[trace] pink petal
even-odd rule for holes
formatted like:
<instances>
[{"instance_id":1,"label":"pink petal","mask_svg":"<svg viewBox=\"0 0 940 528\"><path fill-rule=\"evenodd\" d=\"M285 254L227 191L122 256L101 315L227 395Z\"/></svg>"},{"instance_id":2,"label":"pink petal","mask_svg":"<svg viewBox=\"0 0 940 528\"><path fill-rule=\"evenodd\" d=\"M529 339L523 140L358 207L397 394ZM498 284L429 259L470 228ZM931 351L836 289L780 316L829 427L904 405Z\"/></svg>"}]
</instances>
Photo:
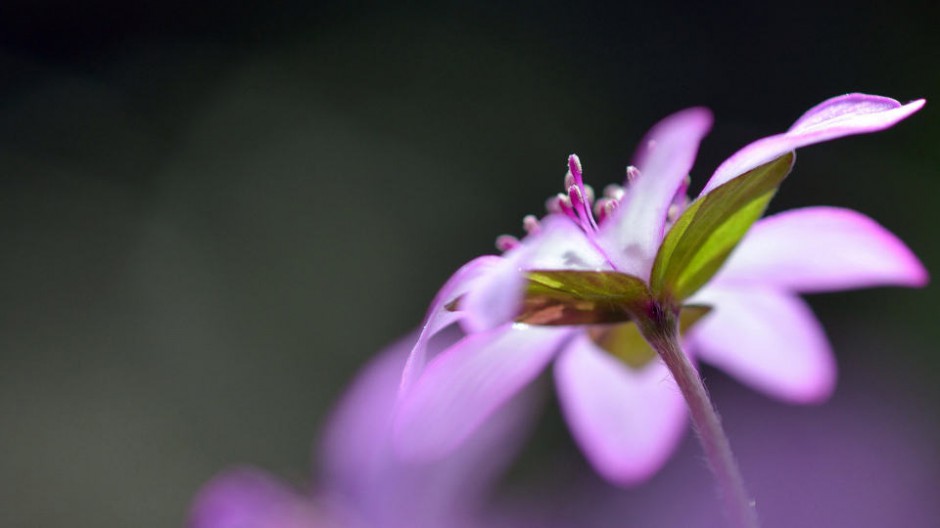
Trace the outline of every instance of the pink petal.
<instances>
[{"instance_id":1,"label":"pink petal","mask_svg":"<svg viewBox=\"0 0 940 528\"><path fill-rule=\"evenodd\" d=\"M662 239L667 212L677 191L688 174L694 162L700 141L709 132L712 122L711 112L703 108L690 108L672 115L659 122L645 137L636 156L636 160L640 175L635 181L629 182L622 202L611 218L602 225L599 237L605 247L610 250L619 271L647 278L658 248Z\"/></svg>"},{"instance_id":2,"label":"pink petal","mask_svg":"<svg viewBox=\"0 0 940 528\"><path fill-rule=\"evenodd\" d=\"M606 257L591 241L579 227L566 217L559 215L550 215L542 220L540 232L524 239L521 245L507 252L497 264L491 267L476 281L461 303L461 308L464 318L462 322L469 333L484 331L511 321L518 314L525 284L523 270L532 269L560 269L593 270L611 269Z\"/></svg>"},{"instance_id":3,"label":"pink petal","mask_svg":"<svg viewBox=\"0 0 940 528\"><path fill-rule=\"evenodd\" d=\"M572 330L562 328L532 327L520 324L511 324L483 333L471 334L444 351L430 363L422 376L401 400L394 426L394 441L400 454L408 459L423 460L438 458L454 450L489 417L536 377L556 353L560 345L570 334Z\"/></svg>"},{"instance_id":4,"label":"pink petal","mask_svg":"<svg viewBox=\"0 0 940 528\"><path fill-rule=\"evenodd\" d=\"M335 489L339 489L351 495L368 495L376 474L382 472L388 458L388 441L402 370L416 335L412 334L391 345L363 368L332 413L325 427L318 457L326 475L322 480Z\"/></svg>"},{"instance_id":5,"label":"pink petal","mask_svg":"<svg viewBox=\"0 0 940 528\"><path fill-rule=\"evenodd\" d=\"M712 285L698 292L689 302L708 304L714 310L689 331L689 341L698 358L724 370L744 383L773 397L797 403L812 403L824 400L832 394L836 379L836 365L827 338L817 319L806 304L796 296L752 286L740 288L720 287Z\"/></svg>"},{"instance_id":6,"label":"pink petal","mask_svg":"<svg viewBox=\"0 0 940 528\"><path fill-rule=\"evenodd\" d=\"M251 468L239 468L222 473L206 484L197 494L186 524L190 528L326 528L336 526L317 513L311 500L301 495L284 483L262 471Z\"/></svg>"},{"instance_id":7,"label":"pink petal","mask_svg":"<svg viewBox=\"0 0 940 528\"><path fill-rule=\"evenodd\" d=\"M564 349L556 364L555 375L561 406L572 433L588 459L600 474L614 483L630 484L645 480L659 469L676 447L686 424L686 411L682 396L671 375L660 360L654 360L639 370L632 369L599 348L583 333Z\"/></svg>"},{"instance_id":8,"label":"pink petal","mask_svg":"<svg viewBox=\"0 0 940 528\"><path fill-rule=\"evenodd\" d=\"M926 103L922 98L902 106L898 101L884 97L861 94L848 94L827 100L811 109L798 119L787 132L758 140L745 147L726 160L716 171L703 190L703 194L737 176L798 148L847 136L879 131L890 127L918 111Z\"/></svg>"},{"instance_id":9,"label":"pink petal","mask_svg":"<svg viewBox=\"0 0 940 528\"><path fill-rule=\"evenodd\" d=\"M715 280L723 283L756 283L783 289L807 292L816 292L855 288L892 285L903 286L924 286L928 281L928 274L917 258L903 242L870 218L852 210L830 207L810 207L784 212L764 219L755 224L729 259Z\"/></svg>"},{"instance_id":10,"label":"pink petal","mask_svg":"<svg viewBox=\"0 0 940 528\"><path fill-rule=\"evenodd\" d=\"M457 312L447 310L445 306L466 293L478 279L498 266L502 258L494 256L482 256L470 261L459 269L444 285L434 298L426 316L422 330L413 348L405 366L401 381L402 392L406 391L423 370L427 361L426 349L429 340L444 328L456 322L462 315Z\"/></svg>"},{"instance_id":11,"label":"pink petal","mask_svg":"<svg viewBox=\"0 0 940 528\"><path fill-rule=\"evenodd\" d=\"M533 406L541 402L531 390L525 391L503 406L446 458L427 462L410 463L397 456L391 443L392 420L402 368L415 337L409 336L386 349L362 370L333 413L324 432L319 461L324 470L322 492L333 501L336 511L352 512L355 517L372 526L412 528L457 525L456 518L479 506L486 491L512 459L534 422ZM435 340L430 344L432 353L439 342Z\"/></svg>"}]
</instances>

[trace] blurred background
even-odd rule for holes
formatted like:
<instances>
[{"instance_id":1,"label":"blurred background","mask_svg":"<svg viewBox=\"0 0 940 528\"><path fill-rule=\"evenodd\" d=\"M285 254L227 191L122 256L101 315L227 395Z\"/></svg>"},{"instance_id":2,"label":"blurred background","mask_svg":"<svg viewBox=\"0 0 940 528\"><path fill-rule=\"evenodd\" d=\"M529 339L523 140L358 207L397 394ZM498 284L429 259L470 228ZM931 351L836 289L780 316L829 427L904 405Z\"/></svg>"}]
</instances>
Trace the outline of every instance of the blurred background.
<instances>
[{"instance_id":1,"label":"blurred background","mask_svg":"<svg viewBox=\"0 0 940 528\"><path fill-rule=\"evenodd\" d=\"M939 274L940 177L940 41L938 4L898 1L889 6L841 8L746 2L541 3L461 2L424 3L101 1L11 0L0 8L0 526L147 527L180 526L195 490L219 470L238 463L253 463L299 483L309 476L311 439L344 385L367 358L418 324L437 287L465 260L492 251L497 234L520 234L523 215L542 211L544 199L562 189L566 155L577 152L594 187L620 181L635 144L653 122L684 106L707 105L717 117L692 174L695 191L725 157L751 140L783 130L807 108L831 96L852 91L931 100L925 110L891 131L806 149L771 208L831 204L863 210L905 239L935 275ZM930 526L940 513L933 494L940 485L939 287L922 290L888 289L811 297L837 351L842 381L833 402L819 407L790 408L743 389L716 370L705 370L758 497L790 521L815 518L825 526L839 526L840 512L863 511L870 526ZM684 521L650 520L650 504L683 513L715 509L700 454L691 439L662 475L638 490L611 491L586 469L552 403L506 485L507 494L527 498L578 482L585 497L619 506L553 504L553 513L588 526L675 526ZM701 501L670 499L675 482L701 482ZM804 480L841 497L819 495Z\"/></svg>"}]
</instances>

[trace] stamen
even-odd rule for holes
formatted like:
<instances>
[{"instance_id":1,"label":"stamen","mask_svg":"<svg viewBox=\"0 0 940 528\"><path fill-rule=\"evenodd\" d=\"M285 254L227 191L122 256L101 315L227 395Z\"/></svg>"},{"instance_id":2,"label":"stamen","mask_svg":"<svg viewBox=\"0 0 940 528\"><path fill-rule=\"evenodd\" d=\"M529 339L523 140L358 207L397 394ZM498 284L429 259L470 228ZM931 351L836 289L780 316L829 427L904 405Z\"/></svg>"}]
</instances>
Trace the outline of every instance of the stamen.
<instances>
[{"instance_id":1,"label":"stamen","mask_svg":"<svg viewBox=\"0 0 940 528\"><path fill-rule=\"evenodd\" d=\"M681 183L677 191L667 212L667 222L674 222L680 216L687 206L689 202L687 191L691 183L691 178L687 175Z\"/></svg>"},{"instance_id":2,"label":"stamen","mask_svg":"<svg viewBox=\"0 0 940 528\"><path fill-rule=\"evenodd\" d=\"M497 237L495 245L499 251L504 252L508 251L515 248L519 246L520 242L516 237L509 235L504 234Z\"/></svg>"},{"instance_id":3,"label":"stamen","mask_svg":"<svg viewBox=\"0 0 940 528\"><path fill-rule=\"evenodd\" d=\"M626 177L628 184L633 183L640 175L639 169L631 165L626 168Z\"/></svg>"},{"instance_id":4,"label":"stamen","mask_svg":"<svg viewBox=\"0 0 940 528\"><path fill-rule=\"evenodd\" d=\"M564 195L557 195L547 199L545 203L545 207L547 212L551 214L559 214L563 212L560 203L561 199Z\"/></svg>"},{"instance_id":5,"label":"stamen","mask_svg":"<svg viewBox=\"0 0 940 528\"><path fill-rule=\"evenodd\" d=\"M668 207L667 213L667 222L670 223L675 222L675 221L681 213L681 208L677 204L673 204Z\"/></svg>"},{"instance_id":6,"label":"stamen","mask_svg":"<svg viewBox=\"0 0 940 528\"><path fill-rule=\"evenodd\" d=\"M594 210L598 224L601 224L609 218L613 212L619 205L619 201L607 197L599 199L595 205Z\"/></svg>"},{"instance_id":7,"label":"stamen","mask_svg":"<svg viewBox=\"0 0 940 528\"><path fill-rule=\"evenodd\" d=\"M585 184L583 187L584 197L589 207L595 202L595 192L593 188L589 185Z\"/></svg>"},{"instance_id":8,"label":"stamen","mask_svg":"<svg viewBox=\"0 0 940 528\"><path fill-rule=\"evenodd\" d=\"M566 215L577 221L578 219L569 196L562 193L559 193L556 197L556 203L561 213Z\"/></svg>"},{"instance_id":9,"label":"stamen","mask_svg":"<svg viewBox=\"0 0 940 528\"><path fill-rule=\"evenodd\" d=\"M566 185L570 202L577 214L579 222L582 228L588 233L597 230L597 224L594 218L589 204L593 203L594 197L593 188L589 194L583 183L582 172L582 165L577 155L573 154L568 157L569 172L566 176Z\"/></svg>"},{"instance_id":10,"label":"stamen","mask_svg":"<svg viewBox=\"0 0 940 528\"><path fill-rule=\"evenodd\" d=\"M582 166L580 160L576 154L570 154L568 160L569 170L576 182L579 186L583 184L582 177Z\"/></svg>"},{"instance_id":11,"label":"stamen","mask_svg":"<svg viewBox=\"0 0 940 528\"><path fill-rule=\"evenodd\" d=\"M603 195L608 198L619 201L624 197L625 191L623 187L619 185L615 184L608 184L604 189Z\"/></svg>"},{"instance_id":12,"label":"stamen","mask_svg":"<svg viewBox=\"0 0 940 528\"><path fill-rule=\"evenodd\" d=\"M523 228L527 234L532 235L536 234L541 231L541 226L539 220L533 215L528 215L523 218Z\"/></svg>"}]
</instances>

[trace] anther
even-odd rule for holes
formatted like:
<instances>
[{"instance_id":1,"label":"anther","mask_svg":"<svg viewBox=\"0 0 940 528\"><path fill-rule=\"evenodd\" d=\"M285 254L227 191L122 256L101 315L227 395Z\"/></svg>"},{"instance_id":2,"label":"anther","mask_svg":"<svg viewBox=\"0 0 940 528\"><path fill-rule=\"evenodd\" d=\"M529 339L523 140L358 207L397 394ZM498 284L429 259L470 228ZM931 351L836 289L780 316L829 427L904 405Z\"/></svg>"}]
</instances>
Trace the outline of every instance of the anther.
<instances>
[{"instance_id":1,"label":"anther","mask_svg":"<svg viewBox=\"0 0 940 528\"><path fill-rule=\"evenodd\" d=\"M569 170L575 179L577 183L581 183L582 177L582 166L580 160L576 154L571 154L568 158L568 162Z\"/></svg>"},{"instance_id":2,"label":"anther","mask_svg":"<svg viewBox=\"0 0 940 528\"><path fill-rule=\"evenodd\" d=\"M667 222L673 222L679 217L681 210L680 208L676 203L669 206L667 213Z\"/></svg>"},{"instance_id":3,"label":"anther","mask_svg":"<svg viewBox=\"0 0 940 528\"><path fill-rule=\"evenodd\" d=\"M595 213L597 216L599 225L612 215L613 211L619 206L619 201L605 197L598 200L595 206Z\"/></svg>"},{"instance_id":4,"label":"anther","mask_svg":"<svg viewBox=\"0 0 940 528\"><path fill-rule=\"evenodd\" d=\"M567 188L568 193L568 197L572 205L577 209L579 205L583 205L585 202L584 197L581 192L578 186L571 186Z\"/></svg>"},{"instance_id":5,"label":"anther","mask_svg":"<svg viewBox=\"0 0 940 528\"><path fill-rule=\"evenodd\" d=\"M577 183L570 169L566 174L564 180L564 188L567 189L573 186L576 186Z\"/></svg>"},{"instance_id":6,"label":"anther","mask_svg":"<svg viewBox=\"0 0 940 528\"><path fill-rule=\"evenodd\" d=\"M539 220L533 215L528 215L523 218L523 228L526 232L528 234L532 235L537 233L540 231L541 227Z\"/></svg>"},{"instance_id":7,"label":"anther","mask_svg":"<svg viewBox=\"0 0 940 528\"><path fill-rule=\"evenodd\" d=\"M615 184L608 184L604 189L603 196L615 200L621 200L623 197L625 192L623 187L619 185Z\"/></svg>"},{"instance_id":8,"label":"anther","mask_svg":"<svg viewBox=\"0 0 940 528\"><path fill-rule=\"evenodd\" d=\"M508 251L520 245L520 241L516 237L509 235L501 235L497 237L495 245L499 251L504 252Z\"/></svg>"},{"instance_id":9,"label":"anther","mask_svg":"<svg viewBox=\"0 0 940 528\"><path fill-rule=\"evenodd\" d=\"M626 168L626 177L628 183L633 183L640 175L640 171L636 167L631 165Z\"/></svg>"}]
</instances>

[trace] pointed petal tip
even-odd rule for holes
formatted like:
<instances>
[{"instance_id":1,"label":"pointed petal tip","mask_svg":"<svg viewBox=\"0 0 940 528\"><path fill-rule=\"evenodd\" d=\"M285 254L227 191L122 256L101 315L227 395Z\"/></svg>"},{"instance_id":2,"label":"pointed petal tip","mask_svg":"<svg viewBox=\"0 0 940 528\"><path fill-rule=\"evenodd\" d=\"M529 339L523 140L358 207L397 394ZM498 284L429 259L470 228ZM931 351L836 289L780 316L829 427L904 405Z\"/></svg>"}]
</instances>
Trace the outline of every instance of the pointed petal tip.
<instances>
[{"instance_id":1,"label":"pointed petal tip","mask_svg":"<svg viewBox=\"0 0 940 528\"><path fill-rule=\"evenodd\" d=\"M826 100L808 110L784 133L766 137L753 142L738 151L720 165L704 188L703 194L763 163L799 148L848 136L878 132L892 127L918 111L925 105L925 99L918 99L903 105L899 102L887 97L856 93L851 93Z\"/></svg>"},{"instance_id":2,"label":"pointed petal tip","mask_svg":"<svg viewBox=\"0 0 940 528\"><path fill-rule=\"evenodd\" d=\"M880 131L890 127L920 110L926 103L925 99L919 99L903 104L892 98L861 93L850 93L828 99L811 108L792 124L787 134L804 133L817 129L837 129L843 125L860 133Z\"/></svg>"},{"instance_id":3,"label":"pointed petal tip","mask_svg":"<svg viewBox=\"0 0 940 528\"><path fill-rule=\"evenodd\" d=\"M803 292L821 292L882 286L923 287L929 282L929 274L914 252L899 238L872 218L851 209L827 206L816 206L795 209L771 215L756 223L719 274L718 282L772 286L785 290Z\"/></svg>"}]
</instances>

